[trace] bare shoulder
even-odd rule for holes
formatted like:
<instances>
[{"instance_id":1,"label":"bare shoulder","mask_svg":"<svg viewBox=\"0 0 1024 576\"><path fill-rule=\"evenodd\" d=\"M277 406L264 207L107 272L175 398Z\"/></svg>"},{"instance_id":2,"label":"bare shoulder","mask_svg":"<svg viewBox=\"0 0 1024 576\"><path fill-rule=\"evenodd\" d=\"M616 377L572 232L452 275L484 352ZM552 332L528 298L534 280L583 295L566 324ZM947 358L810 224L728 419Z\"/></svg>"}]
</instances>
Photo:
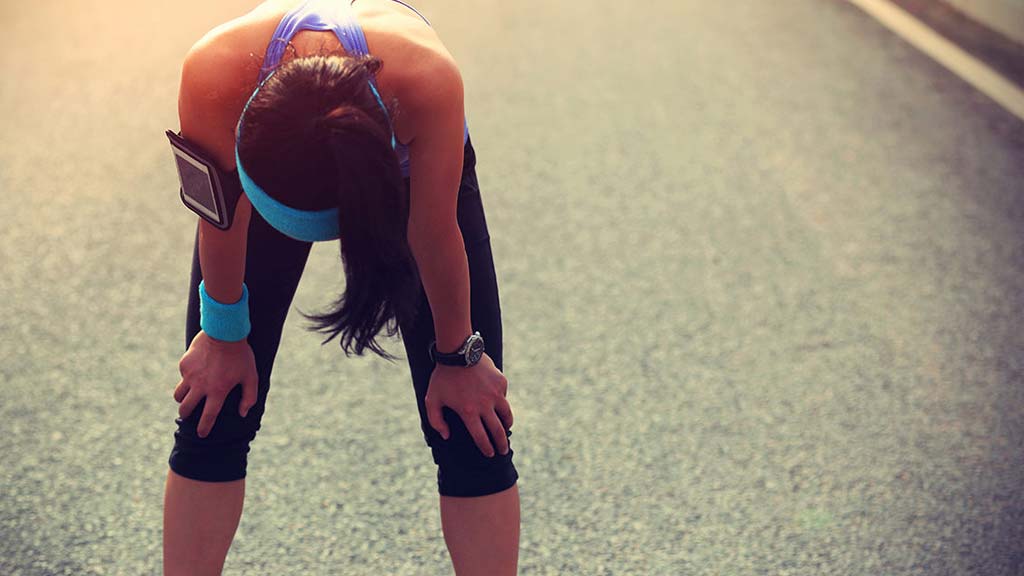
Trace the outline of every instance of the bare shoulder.
<instances>
[{"instance_id":1,"label":"bare shoulder","mask_svg":"<svg viewBox=\"0 0 1024 576\"><path fill-rule=\"evenodd\" d=\"M407 96L415 98L428 98L436 97L440 91L442 96L454 88L461 87L461 76L457 62L444 46L440 44L426 46L410 41L403 56L406 79L411 93Z\"/></svg>"},{"instance_id":2,"label":"bare shoulder","mask_svg":"<svg viewBox=\"0 0 1024 576\"><path fill-rule=\"evenodd\" d=\"M456 107L461 116L464 96L461 73L456 60L430 28L420 32L393 36L391 45L374 52L381 56L385 63L379 75L383 85L392 89L399 105L399 113L396 123L397 135L402 142L410 142L425 129L425 122L429 122L442 109Z\"/></svg>"},{"instance_id":3,"label":"bare shoulder","mask_svg":"<svg viewBox=\"0 0 1024 576\"><path fill-rule=\"evenodd\" d=\"M259 60L242 47L249 46L253 27L244 25L237 19L213 28L192 46L183 59L178 99L178 111L182 135L205 149L215 157L223 169L231 169L234 165L234 130L259 69Z\"/></svg>"},{"instance_id":4,"label":"bare shoulder","mask_svg":"<svg viewBox=\"0 0 1024 576\"><path fill-rule=\"evenodd\" d=\"M183 135L208 151L228 170L234 167L234 134L239 116L256 82L267 43L282 15L294 0L268 0L250 12L213 28L194 44L184 58L179 93L179 118ZM454 58L431 27L399 5L389 1L357 4L357 17L364 31L371 54L381 57L383 65L378 75L378 83L385 96L398 100L398 114L395 121L396 134L401 142L410 142L426 129L425 123L436 117L441 108L462 110L463 89L459 68ZM323 48L341 48L332 32L303 30L293 36L294 55L314 54Z\"/></svg>"}]
</instances>

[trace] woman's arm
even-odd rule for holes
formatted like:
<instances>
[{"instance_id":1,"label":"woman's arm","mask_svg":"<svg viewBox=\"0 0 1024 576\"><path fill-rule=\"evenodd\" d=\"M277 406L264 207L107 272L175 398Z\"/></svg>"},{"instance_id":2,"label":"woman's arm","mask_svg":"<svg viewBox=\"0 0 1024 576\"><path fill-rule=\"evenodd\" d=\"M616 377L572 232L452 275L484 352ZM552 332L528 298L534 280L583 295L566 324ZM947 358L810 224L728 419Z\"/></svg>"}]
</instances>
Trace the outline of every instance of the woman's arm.
<instances>
[{"instance_id":1,"label":"woman's arm","mask_svg":"<svg viewBox=\"0 0 1024 576\"><path fill-rule=\"evenodd\" d=\"M226 52L218 52L214 44L205 41L196 45L187 55L183 64L178 103L179 117L182 136L212 155L220 170L229 171L234 169L234 130L239 112L235 113L238 97L234 90L224 89L232 83L226 71L235 70L237 65ZM218 302L233 303L241 299L244 277L248 226L252 208L244 193L238 201L231 228L222 230L199 218L199 258L207 293Z\"/></svg>"},{"instance_id":2,"label":"woman's arm","mask_svg":"<svg viewBox=\"0 0 1024 576\"><path fill-rule=\"evenodd\" d=\"M461 76L454 62L449 58L438 55L419 69L418 76L422 79L402 103L415 136L409 144L410 162L410 214L408 226L408 238L433 315L438 349L443 352L451 352L458 348L471 333L469 271L463 238L457 221L457 204L463 166L464 144L464 97Z\"/></svg>"},{"instance_id":3,"label":"woman's arm","mask_svg":"<svg viewBox=\"0 0 1024 576\"><path fill-rule=\"evenodd\" d=\"M417 66L418 82L401 104L414 128L410 149L410 212L408 237L431 308L438 348L442 352L454 352L471 332L469 272L466 251L457 218L457 209L464 157L464 97L461 76L451 56L437 54ZM432 372L424 402L430 425L447 441L451 433L443 413L445 405L457 413L480 451L489 457L508 453L507 429L514 423L511 408L506 398L508 381L485 352L478 363L470 367L437 365Z\"/></svg>"},{"instance_id":4,"label":"woman's arm","mask_svg":"<svg viewBox=\"0 0 1024 576\"><path fill-rule=\"evenodd\" d=\"M200 330L190 343L178 366L182 377L175 389L173 397L179 404L179 417L189 419L201 400L205 402L195 430L199 437L205 437L210 433L230 391L241 383L242 395L236 408L240 416L245 417L258 400L258 378L254 354L246 338L236 342L219 341ZM232 84L228 78L228 71L236 70L235 63L213 51L194 48L185 59L179 93L179 118L182 136L204 149L222 171L233 168L234 127L242 104L238 103L237 87L243 84ZM198 244L200 264L208 294L217 301L229 304L240 301L245 271L245 257L251 206L244 196L239 199L231 228L223 232L200 218Z\"/></svg>"}]
</instances>

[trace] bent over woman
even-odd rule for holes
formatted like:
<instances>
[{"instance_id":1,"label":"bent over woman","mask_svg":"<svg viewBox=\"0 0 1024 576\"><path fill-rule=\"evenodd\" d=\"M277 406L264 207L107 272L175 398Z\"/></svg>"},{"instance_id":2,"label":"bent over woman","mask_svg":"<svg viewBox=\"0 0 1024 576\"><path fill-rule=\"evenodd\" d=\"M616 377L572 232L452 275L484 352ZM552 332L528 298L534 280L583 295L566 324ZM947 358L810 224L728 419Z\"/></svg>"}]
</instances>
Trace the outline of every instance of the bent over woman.
<instances>
[{"instance_id":1,"label":"bent over woman","mask_svg":"<svg viewBox=\"0 0 1024 576\"><path fill-rule=\"evenodd\" d=\"M230 218L217 220L201 209L194 248L181 379L172 395L179 404L164 501L164 574L220 574L241 515L248 453L265 409L273 364L286 316L313 242L338 240L347 286L332 310L308 318L348 355L369 351L394 361L374 340L381 330L403 339L424 438L436 465L443 533L457 576L516 574L519 531L518 477L509 443L513 418L502 368L502 329L494 263L475 170L475 155L464 114L462 79L456 64L427 21L413 7L396 0L267 0L246 14L214 28L192 47L183 64L179 99L180 145L207 157L219 180L220 204ZM193 191L179 164L184 201Z\"/></svg>"}]
</instances>

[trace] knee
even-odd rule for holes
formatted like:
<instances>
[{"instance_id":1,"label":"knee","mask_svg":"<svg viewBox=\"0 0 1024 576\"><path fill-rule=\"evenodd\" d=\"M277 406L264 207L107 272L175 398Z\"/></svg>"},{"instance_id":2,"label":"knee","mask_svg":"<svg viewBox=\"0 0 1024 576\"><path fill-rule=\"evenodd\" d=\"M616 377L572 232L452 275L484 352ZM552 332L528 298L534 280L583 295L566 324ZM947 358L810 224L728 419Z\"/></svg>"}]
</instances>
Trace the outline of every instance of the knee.
<instances>
[{"instance_id":1,"label":"knee","mask_svg":"<svg viewBox=\"0 0 1024 576\"><path fill-rule=\"evenodd\" d=\"M478 467L467 466L463 463L455 462L445 462L438 465L437 478L439 494L444 496L465 497L476 497L489 495L504 491L514 485L518 479L518 473L511 460L512 450L506 455L498 455L488 460L499 460L486 466Z\"/></svg>"},{"instance_id":2,"label":"knee","mask_svg":"<svg viewBox=\"0 0 1024 576\"><path fill-rule=\"evenodd\" d=\"M241 479L246 476L247 458L251 442L255 437L262 413L262 405L254 406L244 419L237 412L237 399L233 404L235 408L230 408L231 402L226 401L207 437L199 437L196 431L206 400L202 400L187 418L176 418L177 429L174 434L174 444L168 460L169 467L176 473L190 479L213 482L225 482ZM241 390L237 387L233 394Z\"/></svg>"},{"instance_id":3,"label":"knee","mask_svg":"<svg viewBox=\"0 0 1024 576\"><path fill-rule=\"evenodd\" d=\"M456 417L458 424L448 419L450 436L447 441L435 432L427 437L437 469L438 490L442 496L473 497L489 495L506 490L518 481L518 473L513 462L514 451L511 446L511 431L505 431L509 442L508 454L495 453L494 457L488 457L482 453L460 420Z\"/></svg>"}]
</instances>

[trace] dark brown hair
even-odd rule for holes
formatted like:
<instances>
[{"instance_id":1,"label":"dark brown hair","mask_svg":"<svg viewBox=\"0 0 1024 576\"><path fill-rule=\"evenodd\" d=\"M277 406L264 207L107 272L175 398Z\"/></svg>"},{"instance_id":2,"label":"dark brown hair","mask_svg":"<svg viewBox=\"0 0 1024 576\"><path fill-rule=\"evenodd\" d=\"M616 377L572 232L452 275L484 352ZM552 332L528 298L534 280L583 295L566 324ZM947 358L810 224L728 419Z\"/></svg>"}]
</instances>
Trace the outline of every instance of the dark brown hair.
<instances>
[{"instance_id":1,"label":"dark brown hair","mask_svg":"<svg viewBox=\"0 0 1024 576\"><path fill-rule=\"evenodd\" d=\"M289 206L306 210L339 208L340 253L346 280L344 292L325 314L302 315L314 322L307 328L330 334L323 344L340 335L339 343L346 355L363 355L365 348L391 361L396 358L381 348L374 338L384 327L389 338L398 334L400 322L411 321L415 312L420 280L407 238L409 203L408 192L392 142L392 130L388 115L394 118L395 106L391 104L386 115L367 83L383 65L377 56L351 56L334 53L294 58L278 66L251 102L243 120L238 152L250 176L271 196Z\"/></svg>"}]
</instances>

